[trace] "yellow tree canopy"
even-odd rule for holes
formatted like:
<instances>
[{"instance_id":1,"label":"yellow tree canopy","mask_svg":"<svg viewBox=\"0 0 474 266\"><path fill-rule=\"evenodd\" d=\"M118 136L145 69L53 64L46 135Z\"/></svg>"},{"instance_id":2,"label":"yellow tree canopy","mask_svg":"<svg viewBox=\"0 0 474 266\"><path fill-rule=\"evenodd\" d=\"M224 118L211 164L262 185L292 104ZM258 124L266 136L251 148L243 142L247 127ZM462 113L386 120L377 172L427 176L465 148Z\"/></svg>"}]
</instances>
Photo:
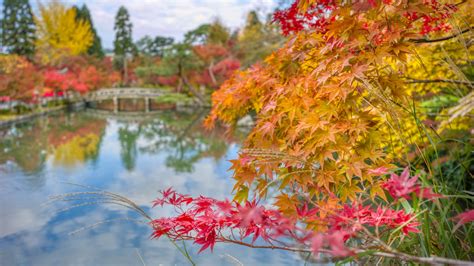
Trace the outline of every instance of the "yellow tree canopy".
<instances>
[{"instance_id":1,"label":"yellow tree canopy","mask_svg":"<svg viewBox=\"0 0 474 266\"><path fill-rule=\"evenodd\" d=\"M83 53L92 45L93 39L90 24L83 20L76 20L76 12L73 8L69 8L58 1L55 0L48 3L47 5L39 4L39 17L35 18L37 29L37 47L40 52L45 51L58 50L69 55L77 55ZM44 58L47 59L52 60L52 58Z\"/></svg>"}]
</instances>

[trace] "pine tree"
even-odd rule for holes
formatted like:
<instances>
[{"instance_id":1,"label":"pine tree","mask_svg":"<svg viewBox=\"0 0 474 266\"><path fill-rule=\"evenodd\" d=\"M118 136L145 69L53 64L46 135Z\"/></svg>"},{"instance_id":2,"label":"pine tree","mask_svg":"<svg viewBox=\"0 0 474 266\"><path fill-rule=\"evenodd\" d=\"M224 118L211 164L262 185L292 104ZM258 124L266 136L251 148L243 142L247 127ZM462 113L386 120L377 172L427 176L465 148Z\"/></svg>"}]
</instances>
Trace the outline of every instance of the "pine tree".
<instances>
[{"instance_id":1,"label":"pine tree","mask_svg":"<svg viewBox=\"0 0 474 266\"><path fill-rule=\"evenodd\" d=\"M264 58L269 52L266 40L265 42L264 26L261 22L256 11L250 11L247 16L245 27L241 31L238 39L237 48L240 57L243 63L243 65L247 67Z\"/></svg>"},{"instance_id":2,"label":"pine tree","mask_svg":"<svg viewBox=\"0 0 474 266\"><path fill-rule=\"evenodd\" d=\"M134 46L132 38L132 24L130 21L129 13L125 7L121 6L115 18L115 24L114 29L116 32L114 44L114 52L116 56L124 56L134 52Z\"/></svg>"},{"instance_id":3,"label":"pine tree","mask_svg":"<svg viewBox=\"0 0 474 266\"><path fill-rule=\"evenodd\" d=\"M220 19L216 18L212 24L210 25L209 30L207 41L207 43L214 44L225 45L229 39L230 35L229 29L224 26L220 20Z\"/></svg>"},{"instance_id":4,"label":"pine tree","mask_svg":"<svg viewBox=\"0 0 474 266\"><path fill-rule=\"evenodd\" d=\"M30 57L35 53L35 26L31 7L28 0L4 0L3 5L3 17L1 25L2 31L2 46L10 53L24 55Z\"/></svg>"},{"instance_id":5,"label":"pine tree","mask_svg":"<svg viewBox=\"0 0 474 266\"><path fill-rule=\"evenodd\" d=\"M119 9L115 18L115 22L114 29L116 32L114 43L114 63L115 67L119 69L122 73L122 84L128 84L128 78L127 59L128 55L135 54L138 52L133 42L132 37L132 24L130 21L129 13L125 7L121 6Z\"/></svg>"},{"instance_id":6,"label":"pine tree","mask_svg":"<svg viewBox=\"0 0 474 266\"><path fill-rule=\"evenodd\" d=\"M81 8L77 7L75 7L76 11L76 20L81 20L85 21L90 24L91 31L94 37L93 42L91 46L87 51L87 54L95 56L100 57L100 58L104 56L104 52L102 48L101 40L94 26L89 9L88 8L84 3Z\"/></svg>"},{"instance_id":7,"label":"pine tree","mask_svg":"<svg viewBox=\"0 0 474 266\"><path fill-rule=\"evenodd\" d=\"M248 13L246 21L246 25L245 28L258 27L263 27L262 23L261 23L257 13L257 12L253 10Z\"/></svg>"},{"instance_id":8,"label":"pine tree","mask_svg":"<svg viewBox=\"0 0 474 266\"><path fill-rule=\"evenodd\" d=\"M174 39L169 37L157 36L154 38L151 37L147 35L143 37L135 44L135 45L139 53L149 56L156 57L156 56L161 57L163 57L166 49L171 47L170 46L174 43Z\"/></svg>"}]
</instances>

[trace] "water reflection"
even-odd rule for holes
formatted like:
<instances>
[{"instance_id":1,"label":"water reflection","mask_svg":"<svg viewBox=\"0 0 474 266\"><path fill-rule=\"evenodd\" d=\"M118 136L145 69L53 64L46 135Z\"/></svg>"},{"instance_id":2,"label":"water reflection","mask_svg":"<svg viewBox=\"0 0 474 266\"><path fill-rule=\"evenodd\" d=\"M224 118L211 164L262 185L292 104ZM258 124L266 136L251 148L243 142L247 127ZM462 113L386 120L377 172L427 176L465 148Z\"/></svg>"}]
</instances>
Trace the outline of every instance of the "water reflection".
<instances>
[{"instance_id":1,"label":"water reflection","mask_svg":"<svg viewBox=\"0 0 474 266\"><path fill-rule=\"evenodd\" d=\"M149 209L150 202L157 194L158 190L173 186L178 190L195 196L201 194L223 199L228 196L232 188L227 160L235 157L245 132L226 134L224 128L206 133L201 124L205 111L188 112L168 112L123 116L90 111L49 116L12 128L0 130L0 203L0 265L142 265L138 252L147 265L188 265L187 260L166 240L149 240L150 230L146 225L119 220L71 235L67 234L82 227L101 221L127 217L135 219L140 217L125 209L107 205L76 208L58 214L57 210L65 206L44 207L40 205L50 196L82 189L60 182L65 181L98 187L124 195L141 205L154 216L167 215L168 210ZM234 265L231 255L246 265L303 264L296 255L280 252L251 249L229 245L217 245L214 253L197 254L198 247L188 247L197 263L201 265Z\"/></svg>"},{"instance_id":2,"label":"water reflection","mask_svg":"<svg viewBox=\"0 0 474 266\"><path fill-rule=\"evenodd\" d=\"M0 131L2 138L0 142L0 165L13 164L19 167L24 173L35 174L42 170L47 160L51 159L54 164L58 166L69 167L79 166L87 161L96 159L99 152L99 148L101 139L106 126L106 121L102 119L93 118L75 113L67 115L54 115L44 118L16 127Z\"/></svg>"}]
</instances>

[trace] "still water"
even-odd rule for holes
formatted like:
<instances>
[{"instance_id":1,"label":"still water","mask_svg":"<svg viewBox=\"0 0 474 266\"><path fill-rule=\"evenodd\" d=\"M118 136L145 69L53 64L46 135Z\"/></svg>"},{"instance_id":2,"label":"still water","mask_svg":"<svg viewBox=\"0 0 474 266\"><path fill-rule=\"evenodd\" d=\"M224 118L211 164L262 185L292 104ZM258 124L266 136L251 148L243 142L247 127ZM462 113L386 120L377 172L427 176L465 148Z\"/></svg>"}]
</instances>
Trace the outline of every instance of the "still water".
<instances>
[{"instance_id":1,"label":"still water","mask_svg":"<svg viewBox=\"0 0 474 266\"><path fill-rule=\"evenodd\" d=\"M137 214L119 206L103 204L83 206L60 211L75 204L45 204L50 196L71 192L89 190L68 183L92 186L123 195L134 201L154 217L170 215L169 210L150 209L151 202L157 195L158 190L173 187L178 191L195 196L200 194L221 199L229 197L233 185L228 160L236 157L239 147L246 134L245 129L228 134L221 128L210 132L204 130L201 123L207 110L179 111L164 111L147 114L116 116L98 111L85 110L79 112L56 114L9 128L0 130L0 265L189 265L188 260L166 239L154 240L150 239L151 230L147 225L126 220L124 218L141 219ZM239 246L217 243L213 253L207 250L197 255L198 247L187 243L191 256L198 265L279 265L304 265L298 254L277 251L252 249ZM83 228L103 221L109 221L88 229ZM71 234L81 228L85 229Z\"/></svg>"}]
</instances>

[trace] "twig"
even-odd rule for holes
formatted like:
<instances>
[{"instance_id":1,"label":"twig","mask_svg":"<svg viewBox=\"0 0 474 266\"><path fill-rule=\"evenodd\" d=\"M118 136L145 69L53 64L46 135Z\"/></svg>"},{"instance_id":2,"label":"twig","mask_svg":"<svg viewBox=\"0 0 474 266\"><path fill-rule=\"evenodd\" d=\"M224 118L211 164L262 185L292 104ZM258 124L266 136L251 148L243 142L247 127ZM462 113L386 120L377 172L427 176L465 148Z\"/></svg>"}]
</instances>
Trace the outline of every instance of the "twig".
<instances>
[{"instance_id":1,"label":"twig","mask_svg":"<svg viewBox=\"0 0 474 266\"><path fill-rule=\"evenodd\" d=\"M467 0L463 0L458 3L454 4L454 6L458 6L467 2Z\"/></svg>"},{"instance_id":2,"label":"twig","mask_svg":"<svg viewBox=\"0 0 474 266\"><path fill-rule=\"evenodd\" d=\"M141 220L139 220L131 218L117 218L115 219L110 219L97 222L91 225L82 227L74 231L69 232L68 235L74 235L80 232L87 230L92 229L103 224L112 222L121 221L130 221L138 223L142 223L147 224L147 223Z\"/></svg>"},{"instance_id":3,"label":"twig","mask_svg":"<svg viewBox=\"0 0 474 266\"><path fill-rule=\"evenodd\" d=\"M139 252L138 248L134 249L136 250L137 255L139 258L143 266L146 266L146 264L143 259Z\"/></svg>"},{"instance_id":4,"label":"twig","mask_svg":"<svg viewBox=\"0 0 474 266\"><path fill-rule=\"evenodd\" d=\"M470 86L474 85L474 82L472 81L453 80L449 79L439 79L423 80L411 78L406 78L410 81L405 82L410 84L413 83L449 83L465 85L470 85Z\"/></svg>"},{"instance_id":5,"label":"twig","mask_svg":"<svg viewBox=\"0 0 474 266\"><path fill-rule=\"evenodd\" d=\"M231 261L235 262L236 264L237 265L244 266L244 264L238 260L238 259L233 256L229 254L225 253L225 254L221 256L226 257L227 257L231 259Z\"/></svg>"},{"instance_id":6,"label":"twig","mask_svg":"<svg viewBox=\"0 0 474 266\"><path fill-rule=\"evenodd\" d=\"M459 32L453 34L449 36L444 37L435 39L425 39L427 38L419 39L410 39L409 41L416 43L431 43L444 41L452 39L457 37L461 35L470 31L474 28L473 27L469 27Z\"/></svg>"}]
</instances>

